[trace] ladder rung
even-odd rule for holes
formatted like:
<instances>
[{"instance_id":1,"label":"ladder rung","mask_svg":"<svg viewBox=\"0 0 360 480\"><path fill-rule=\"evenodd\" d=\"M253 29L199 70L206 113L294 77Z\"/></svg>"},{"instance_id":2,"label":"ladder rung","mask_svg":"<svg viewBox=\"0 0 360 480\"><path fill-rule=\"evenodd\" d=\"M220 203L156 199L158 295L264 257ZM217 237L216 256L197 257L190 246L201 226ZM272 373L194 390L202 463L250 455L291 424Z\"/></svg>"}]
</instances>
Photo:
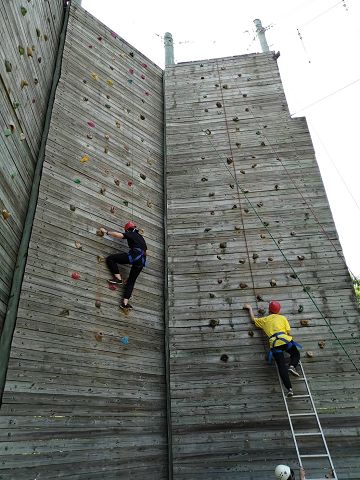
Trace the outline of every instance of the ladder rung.
<instances>
[{"instance_id":1,"label":"ladder rung","mask_svg":"<svg viewBox=\"0 0 360 480\"><path fill-rule=\"evenodd\" d=\"M300 413L294 414L290 414L289 413L290 417L294 417L309 416L315 416L317 415L313 412L308 412L310 413Z\"/></svg>"},{"instance_id":2,"label":"ladder rung","mask_svg":"<svg viewBox=\"0 0 360 480\"><path fill-rule=\"evenodd\" d=\"M315 436L322 435L322 433L320 432L313 433L307 432L301 432L299 433L294 433L295 436Z\"/></svg>"},{"instance_id":3,"label":"ladder rung","mask_svg":"<svg viewBox=\"0 0 360 480\"><path fill-rule=\"evenodd\" d=\"M300 455L301 458L316 458L329 457L329 455L327 454L308 454L306 455Z\"/></svg>"},{"instance_id":4,"label":"ladder rung","mask_svg":"<svg viewBox=\"0 0 360 480\"><path fill-rule=\"evenodd\" d=\"M311 396L308 394L303 394L299 395L294 395L291 397L288 398L305 398L305 397L309 398Z\"/></svg>"},{"instance_id":5,"label":"ladder rung","mask_svg":"<svg viewBox=\"0 0 360 480\"><path fill-rule=\"evenodd\" d=\"M327 477L323 477L319 478L308 478L305 480L329 480L329 478Z\"/></svg>"}]
</instances>

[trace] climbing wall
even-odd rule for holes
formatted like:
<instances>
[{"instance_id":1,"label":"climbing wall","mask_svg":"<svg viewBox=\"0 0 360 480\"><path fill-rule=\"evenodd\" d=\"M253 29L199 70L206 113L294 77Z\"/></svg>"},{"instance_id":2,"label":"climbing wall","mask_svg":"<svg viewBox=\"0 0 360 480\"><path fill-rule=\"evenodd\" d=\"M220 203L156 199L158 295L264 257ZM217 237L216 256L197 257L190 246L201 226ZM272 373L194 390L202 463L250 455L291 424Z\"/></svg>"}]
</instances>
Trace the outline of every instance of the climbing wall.
<instances>
[{"instance_id":1,"label":"climbing wall","mask_svg":"<svg viewBox=\"0 0 360 480\"><path fill-rule=\"evenodd\" d=\"M54 107L38 201L1 412L0 479L60 478L93 479L167 479L167 450L164 359L163 285L164 281L163 216L163 115L162 70L81 8L72 7L68 27L61 74ZM146 238L149 263L137 282L133 297L134 311L126 315L118 308L123 289L109 290L107 282L109 275L104 260L107 255L128 250L124 242L97 236L99 226L118 231L128 219L136 222ZM127 276L129 268L124 266L123 273Z\"/></svg>"},{"instance_id":2,"label":"climbing wall","mask_svg":"<svg viewBox=\"0 0 360 480\"><path fill-rule=\"evenodd\" d=\"M359 478L360 376L352 362L359 365L359 314L315 157L305 118L290 118L275 58L269 53L186 63L167 67L165 72L167 165L167 226L168 256L171 402L174 479L247 479L270 478L277 463L296 463L296 455L275 368L265 363L266 342L261 333L253 328L242 305L251 302L258 317L265 314L268 300L279 300L292 325L295 338L303 344L303 362L327 438L339 478ZM325 477L326 470L321 458L304 463L312 477ZM307 411L308 398L293 400L293 413ZM318 452L314 437L306 437L305 447L310 455ZM301 381L293 380L295 393L304 393ZM306 423L305 430L311 431L312 424Z\"/></svg>"},{"instance_id":3,"label":"climbing wall","mask_svg":"<svg viewBox=\"0 0 360 480\"><path fill-rule=\"evenodd\" d=\"M27 1L13 0L0 0L0 54L1 58L0 67L0 189L0 236L1 240L0 255L0 334L7 306L16 258L25 220L34 171L40 144L58 46L59 37L63 19L63 0L55 0L51 2L40 0Z\"/></svg>"}]
</instances>

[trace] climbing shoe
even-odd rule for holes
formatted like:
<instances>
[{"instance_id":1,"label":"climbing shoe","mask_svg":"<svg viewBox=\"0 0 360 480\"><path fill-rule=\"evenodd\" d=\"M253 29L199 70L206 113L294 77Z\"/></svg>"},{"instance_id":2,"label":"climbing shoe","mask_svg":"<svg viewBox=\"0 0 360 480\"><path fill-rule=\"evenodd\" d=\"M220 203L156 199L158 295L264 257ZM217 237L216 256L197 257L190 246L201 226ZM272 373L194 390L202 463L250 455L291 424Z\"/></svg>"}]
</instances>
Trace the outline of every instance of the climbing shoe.
<instances>
[{"instance_id":1,"label":"climbing shoe","mask_svg":"<svg viewBox=\"0 0 360 480\"><path fill-rule=\"evenodd\" d=\"M288 369L289 373L290 373L295 376L298 377L300 377L300 375L296 370L294 366L290 365Z\"/></svg>"},{"instance_id":2,"label":"climbing shoe","mask_svg":"<svg viewBox=\"0 0 360 480\"><path fill-rule=\"evenodd\" d=\"M133 309L132 305L129 304L129 303L125 305L123 302L120 304L120 308L124 310L131 310Z\"/></svg>"},{"instance_id":3,"label":"climbing shoe","mask_svg":"<svg viewBox=\"0 0 360 480\"><path fill-rule=\"evenodd\" d=\"M123 280L122 279L120 280L114 277L114 278L108 280L108 283L116 285L121 285L123 284Z\"/></svg>"},{"instance_id":4,"label":"climbing shoe","mask_svg":"<svg viewBox=\"0 0 360 480\"><path fill-rule=\"evenodd\" d=\"M294 394L292 388L290 388L287 393L287 397L292 397Z\"/></svg>"}]
</instances>

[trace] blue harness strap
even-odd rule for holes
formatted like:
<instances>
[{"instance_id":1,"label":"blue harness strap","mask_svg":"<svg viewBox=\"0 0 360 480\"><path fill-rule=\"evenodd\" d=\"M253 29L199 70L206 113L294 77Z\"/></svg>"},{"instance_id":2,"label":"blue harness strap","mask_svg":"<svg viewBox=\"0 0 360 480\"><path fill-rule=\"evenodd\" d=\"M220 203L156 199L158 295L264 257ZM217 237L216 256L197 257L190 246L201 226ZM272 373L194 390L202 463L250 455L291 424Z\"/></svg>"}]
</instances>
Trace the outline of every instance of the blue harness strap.
<instances>
[{"instance_id":1,"label":"blue harness strap","mask_svg":"<svg viewBox=\"0 0 360 480\"><path fill-rule=\"evenodd\" d=\"M144 268L146 265L146 261L145 252L140 248L134 247L128 254L128 256L130 264L133 265L135 261L136 262L141 259L142 265ZM135 253L135 251L140 253Z\"/></svg>"},{"instance_id":2,"label":"blue harness strap","mask_svg":"<svg viewBox=\"0 0 360 480\"><path fill-rule=\"evenodd\" d=\"M280 335L286 335L286 333L284 332L277 332L275 333L269 337L269 340L273 338L274 337L271 348L268 354L268 361L271 365L272 361L274 352L279 353L283 352L283 350L276 348L275 345L278 340L281 340L286 346L286 350L288 350L293 346L295 346L300 349L302 348L302 345L301 345L293 340L288 340L284 338L281 338Z\"/></svg>"}]
</instances>

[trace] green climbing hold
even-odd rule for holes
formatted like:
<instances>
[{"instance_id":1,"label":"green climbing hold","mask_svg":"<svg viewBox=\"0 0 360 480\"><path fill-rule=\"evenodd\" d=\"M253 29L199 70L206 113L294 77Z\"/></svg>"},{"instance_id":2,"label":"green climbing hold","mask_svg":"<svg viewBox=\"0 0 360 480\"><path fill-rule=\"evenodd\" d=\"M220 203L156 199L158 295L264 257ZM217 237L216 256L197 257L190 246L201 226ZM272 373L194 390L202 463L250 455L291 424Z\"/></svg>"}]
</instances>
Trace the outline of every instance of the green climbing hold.
<instances>
[{"instance_id":1,"label":"green climbing hold","mask_svg":"<svg viewBox=\"0 0 360 480\"><path fill-rule=\"evenodd\" d=\"M25 51L25 48L19 45L18 50L20 54L20 55L24 55Z\"/></svg>"},{"instance_id":2,"label":"green climbing hold","mask_svg":"<svg viewBox=\"0 0 360 480\"><path fill-rule=\"evenodd\" d=\"M20 103L18 102L13 102L13 108L16 109L20 106Z\"/></svg>"},{"instance_id":3,"label":"green climbing hold","mask_svg":"<svg viewBox=\"0 0 360 480\"><path fill-rule=\"evenodd\" d=\"M74 180L74 183L79 184L81 184L81 180L77 178L77 179Z\"/></svg>"},{"instance_id":4,"label":"green climbing hold","mask_svg":"<svg viewBox=\"0 0 360 480\"><path fill-rule=\"evenodd\" d=\"M44 40L47 41L48 39L48 35L44 34Z\"/></svg>"},{"instance_id":5,"label":"green climbing hold","mask_svg":"<svg viewBox=\"0 0 360 480\"><path fill-rule=\"evenodd\" d=\"M5 68L7 73L10 73L12 70L12 65L10 61L6 60L5 61Z\"/></svg>"},{"instance_id":6,"label":"green climbing hold","mask_svg":"<svg viewBox=\"0 0 360 480\"><path fill-rule=\"evenodd\" d=\"M11 129L7 129L9 128L5 129L4 128L4 133L5 137L9 137L12 133Z\"/></svg>"},{"instance_id":7,"label":"green climbing hold","mask_svg":"<svg viewBox=\"0 0 360 480\"><path fill-rule=\"evenodd\" d=\"M126 200L123 201L123 202L125 206L128 206L129 202Z\"/></svg>"},{"instance_id":8,"label":"green climbing hold","mask_svg":"<svg viewBox=\"0 0 360 480\"><path fill-rule=\"evenodd\" d=\"M25 16L27 13L27 9L23 6L22 5L20 9L22 16Z\"/></svg>"}]
</instances>

